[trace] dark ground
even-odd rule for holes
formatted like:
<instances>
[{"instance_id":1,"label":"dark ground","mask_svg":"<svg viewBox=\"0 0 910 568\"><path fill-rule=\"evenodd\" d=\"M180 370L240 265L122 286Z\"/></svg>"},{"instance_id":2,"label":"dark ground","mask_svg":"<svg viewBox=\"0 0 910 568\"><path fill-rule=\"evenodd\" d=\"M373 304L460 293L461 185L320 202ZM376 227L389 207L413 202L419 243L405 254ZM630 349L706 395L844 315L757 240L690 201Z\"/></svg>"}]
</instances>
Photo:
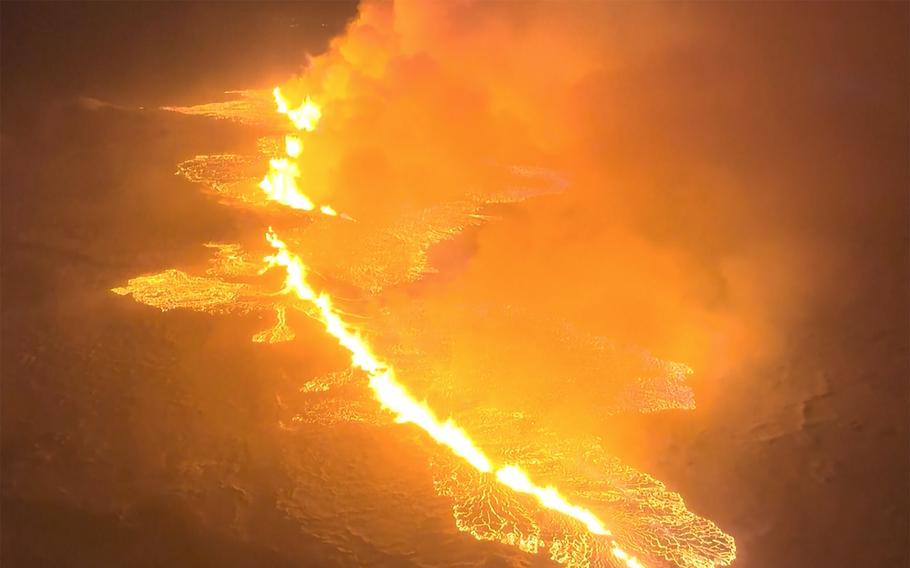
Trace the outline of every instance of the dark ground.
<instances>
[{"instance_id":1,"label":"dark ground","mask_svg":"<svg viewBox=\"0 0 910 568\"><path fill-rule=\"evenodd\" d=\"M370 470L370 461L395 461L397 443L351 428L289 444L274 441L274 376L303 363L280 349L278 359L251 346L247 338L260 324L179 313L163 315L107 293L133 275L203 259L200 243L228 237L243 220L201 195L196 188L172 175L175 163L197 152L217 152L241 144L237 128L147 111L85 108L77 97L91 97L130 108L212 101L225 89L278 82L297 69L306 51L317 51L354 11L350 4L2 4L2 502L2 566L197 565L473 564L515 561L516 553L454 535L445 504L434 500L427 512L400 495L433 493L425 475ZM633 426L653 430L660 451L621 456L684 494L689 505L736 536L742 567L908 566L908 317L907 4L857 6L856 26L882 23L882 48L898 46L888 101L905 100L893 118L899 143L875 151L888 170L869 173L887 185L865 209L862 226L844 225L836 299L782 332L784 348L712 396L712 411L695 417L681 414L630 419ZM307 511L285 514L281 500L310 481L345 478L361 468L370 481L362 494L313 495ZM354 457L333 455L333 436L355 442L364 451ZM320 470L283 471L272 463L322 463ZM851 29L852 16L842 11L835 24ZM895 111L885 103L872 113ZM331 519L345 515L342 530Z\"/></svg>"}]
</instances>

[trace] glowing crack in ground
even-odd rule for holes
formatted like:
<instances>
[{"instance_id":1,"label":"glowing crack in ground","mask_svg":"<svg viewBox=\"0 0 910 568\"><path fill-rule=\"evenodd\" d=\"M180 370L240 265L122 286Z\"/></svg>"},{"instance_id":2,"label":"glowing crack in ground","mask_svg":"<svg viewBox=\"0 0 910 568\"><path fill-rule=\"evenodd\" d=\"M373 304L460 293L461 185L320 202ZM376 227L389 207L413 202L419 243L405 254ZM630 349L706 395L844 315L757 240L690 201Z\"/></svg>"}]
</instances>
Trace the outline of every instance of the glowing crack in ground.
<instances>
[{"instance_id":1,"label":"glowing crack in ground","mask_svg":"<svg viewBox=\"0 0 910 568\"><path fill-rule=\"evenodd\" d=\"M490 459L462 429L450 419L441 422L425 403L418 402L397 379L393 367L373 354L369 345L341 318L330 297L324 293L316 293L307 280L307 269L299 257L289 251L286 244L270 231L266 238L277 251L265 259L269 266L282 266L287 272L283 292L296 295L300 299L313 304L318 308L319 318L326 330L343 347L351 353L352 365L368 374L370 387L384 408L395 414L397 423L411 423L422 429L440 444L445 446L482 474L492 475L499 483L516 492L534 497L543 508L559 513L582 524L591 533L605 538L613 556L630 568L640 568L643 564L618 544L601 519L588 509L569 502L553 486L541 486L533 482L525 471L512 464L495 466Z\"/></svg>"}]
</instances>

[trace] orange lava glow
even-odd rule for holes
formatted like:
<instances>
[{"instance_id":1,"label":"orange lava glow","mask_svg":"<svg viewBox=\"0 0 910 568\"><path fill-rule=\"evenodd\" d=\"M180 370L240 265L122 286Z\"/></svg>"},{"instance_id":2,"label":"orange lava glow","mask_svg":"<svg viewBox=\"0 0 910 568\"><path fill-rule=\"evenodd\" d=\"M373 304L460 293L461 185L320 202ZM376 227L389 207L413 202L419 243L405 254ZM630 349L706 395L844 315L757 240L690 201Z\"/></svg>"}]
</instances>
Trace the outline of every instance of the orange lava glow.
<instances>
[{"instance_id":1,"label":"orange lava glow","mask_svg":"<svg viewBox=\"0 0 910 568\"><path fill-rule=\"evenodd\" d=\"M490 5L366 0L346 30L298 76L273 89L238 92L240 100L171 109L255 126L256 154L202 154L177 166L179 173L245 214L254 227L228 242L209 243L213 256L206 265L139 275L112 291L161 310L181 309L212 314L256 314L270 323L249 331L253 342L266 346L297 340L308 358L322 358L322 345L306 345L294 328L301 312L320 323L309 331L330 336L350 357L328 357L294 376L279 375L276 397L282 430L352 423L381 428L410 423L434 440L404 459L426 456L434 493L448 500L455 528L479 540L509 546L575 568L598 566L705 568L730 565L736 558L736 541L710 520L690 510L673 488L625 463L614 441L639 452L646 444L603 420L614 415L695 409L690 366L652 353L665 353L701 365L699 344L713 342L718 321L735 330L723 313L690 304L694 292L714 298L714 279L689 283L693 259L639 235L637 224L651 225L620 189L605 190L626 157L620 150L607 162L602 148L620 149L626 136L600 136L591 121L601 120L600 82L608 85L614 63L602 63L601 32L587 29L581 15L553 8L531 29L510 16L525 9ZM279 293L260 276L268 270L284 279ZM620 131L628 103L609 105ZM262 260L260 234L265 233L271 253ZM638 179L619 179L636 194ZM688 343L691 330L706 330Z\"/></svg>"},{"instance_id":2,"label":"orange lava glow","mask_svg":"<svg viewBox=\"0 0 910 568\"><path fill-rule=\"evenodd\" d=\"M345 321L334 307L331 297L325 292L317 293L306 280L308 269L300 257L290 252L286 244L270 229L265 238L276 251L264 259L269 267L283 267L286 272L282 293L291 294L317 307L319 321L324 325L326 332L336 339L341 346L350 352L352 365L366 373L369 378L369 385L380 404L395 415L397 423L413 423L431 436L436 442L448 448L480 472L494 475L497 481L515 491L534 496L542 506L583 523L592 534L610 537L611 533L593 512L567 501L555 488L536 485L520 467L512 465L495 466L490 459L452 419L440 420L428 405L415 399L396 378L394 368L375 355L366 341ZM631 568L641 568L642 564L611 540L610 547L614 556Z\"/></svg>"},{"instance_id":3,"label":"orange lava glow","mask_svg":"<svg viewBox=\"0 0 910 568\"><path fill-rule=\"evenodd\" d=\"M270 159L269 170L259 185L269 199L291 208L306 211L317 211L325 215L335 217L339 214L329 205L316 206L313 200L302 191L299 184L301 172L296 160L303 153L303 142L300 137L288 134L285 138L285 157ZM307 97L299 107L290 109L278 86L273 90L278 112L287 116L298 130L311 132L315 130L321 115L321 109Z\"/></svg>"},{"instance_id":4,"label":"orange lava glow","mask_svg":"<svg viewBox=\"0 0 910 568\"><path fill-rule=\"evenodd\" d=\"M279 87L275 87L273 93L279 114L287 115L297 129L309 132L314 131L321 117L321 109L308 97L295 108L290 108L289 104L283 96Z\"/></svg>"}]
</instances>

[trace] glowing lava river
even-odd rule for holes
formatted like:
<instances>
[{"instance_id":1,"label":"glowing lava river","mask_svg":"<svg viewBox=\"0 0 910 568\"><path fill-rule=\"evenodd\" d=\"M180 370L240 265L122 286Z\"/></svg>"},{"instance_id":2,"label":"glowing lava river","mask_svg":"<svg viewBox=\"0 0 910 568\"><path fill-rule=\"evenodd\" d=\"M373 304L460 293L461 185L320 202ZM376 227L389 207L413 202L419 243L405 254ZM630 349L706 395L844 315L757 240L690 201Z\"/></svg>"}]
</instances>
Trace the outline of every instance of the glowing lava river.
<instances>
[{"instance_id":1,"label":"glowing lava river","mask_svg":"<svg viewBox=\"0 0 910 568\"><path fill-rule=\"evenodd\" d=\"M253 335L254 343L274 344L296 340L290 319L300 313L316 321L350 356L350 367L302 382L302 410L281 424L355 422L382 426L390 422L414 425L439 445L429 452L434 489L451 500L456 527L479 540L505 544L568 566L707 567L729 565L736 557L735 541L710 521L690 512L679 495L606 453L596 436L568 435L542 425L533 412L552 398L553 387L544 381L537 406L514 399L514 387L496 385L499 378L533 374L565 376L563 390L579 393L606 414L695 408L687 367L514 308L488 307L385 295L437 272L429 253L438 244L494 219L490 209L564 191L569 183L551 168L483 163L451 168L448 160L463 159L457 148L438 153L424 142L437 136L432 127L427 139L395 141L390 130L407 139L411 131L389 111L386 123L382 109L361 114L353 110L363 97L387 100L373 60L359 62L350 54L360 29L387 26L385 7L368 4L328 53L313 60L308 75L269 92L241 91L238 100L165 110L258 126L271 133L259 140L257 155L199 155L178 165L178 174L203 186L223 204L268 217L268 256L246 251L256 244L208 243L215 255L202 276L175 269L137 277L113 291L162 310L185 309L213 314L275 312L276 325ZM453 186L429 198L423 195L373 200L365 206L343 189L376 183L376 177L356 176L361 164L372 164L369 153L354 165L339 156L355 125L409 149L398 153L401 170L385 165L377 170L406 185L428 174L427 164L409 158L422 152ZM353 291L361 307L341 309L350 294L329 294L334 285ZM283 270L283 288L263 284L266 271ZM488 384L481 392L463 382L467 376ZM403 107L425 104L416 91ZM368 406L359 398L364 386L373 400ZM397 57L397 44L389 44L389 58ZM510 337L513 329L526 330L522 337Z\"/></svg>"},{"instance_id":2,"label":"glowing lava river","mask_svg":"<svg viewBox=\"0 0 910 568\"><path fill-rule=\"evenodd\" d=\"M375 356L365 341L344 322L327 294L317 294L306 281L306 268L299 257L289 252L286 244L270 231L266 237L277 252L265 259L271 266L282 266L288 271L283 292L292 293L302 300L310 302L318 308L319 317L327 332L351 353L353 366L365 372L369 378L369 385L384 408L394 413L398 423L413 423L439 443L445 446L480 472L494 475L499 482L513 490L532 495L545 507L582 522L591 533L608 537L612 535L592 512L567 502L555 488L536 486L521 469L512 465L495 467L464 431L451 420L441 422L427 406L414 399L403 385L398 382L392 367ZM614 556L633 568L643 566L611 539L610 548Z\"/></svg>"}]
</instances>

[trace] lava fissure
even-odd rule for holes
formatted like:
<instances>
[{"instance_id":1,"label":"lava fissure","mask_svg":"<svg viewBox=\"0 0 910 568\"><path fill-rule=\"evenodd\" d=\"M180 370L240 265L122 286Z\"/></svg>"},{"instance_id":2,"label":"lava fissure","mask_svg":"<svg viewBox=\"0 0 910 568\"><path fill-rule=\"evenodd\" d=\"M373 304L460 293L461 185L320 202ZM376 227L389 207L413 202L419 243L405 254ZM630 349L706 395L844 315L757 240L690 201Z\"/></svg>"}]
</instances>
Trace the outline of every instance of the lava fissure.
<instances>
[{"instance_id":1,"label":"lava fissure","mask_svg":"<svg viewBox=\"0 0 910 568\"><path fill-rule=\"evenodd\" d=\"M570 503L553 487L542 487L534 483L525 472L515 465L494 466L491 460L451 418L441 421L430 407L414 398L396 378L394 368L375 355L367 342L347 324L333 305L331 297L325 292L317 293L306 279L308 269L299 256L289 251L287 245L270 228L265 238L276 251L264 258L268 268L283 267L286 272L282 293L291 294L314 305L318 311L318 318L330 335L351 354L352 365L368 374L370 388L383 408L394 413L397 423L413 423L430 435L436 442L445 446L480 472L494 475L497 481L515 491L533 496L544 507L580 521L593 534L611 537L611 533L594 513L582 507ZM644 567L636 558L621 548L616 541L611 539L610 546L613 555L631 568Z\"/></svg>"}]
</instances>

